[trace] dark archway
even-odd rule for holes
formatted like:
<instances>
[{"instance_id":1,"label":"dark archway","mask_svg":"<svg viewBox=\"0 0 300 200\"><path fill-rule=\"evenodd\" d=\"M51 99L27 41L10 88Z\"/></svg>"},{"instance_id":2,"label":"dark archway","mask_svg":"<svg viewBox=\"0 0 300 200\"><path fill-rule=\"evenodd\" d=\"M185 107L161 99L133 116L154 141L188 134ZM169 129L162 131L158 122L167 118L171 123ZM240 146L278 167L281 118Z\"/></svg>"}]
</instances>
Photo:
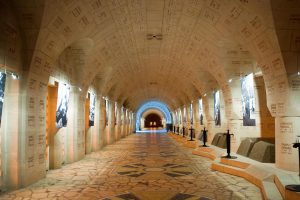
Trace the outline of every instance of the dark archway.
<instances>
[{"instance_id":1,"label":"dark archway","mask_svg":"<svg viewBox=\"0 0 300 200\"><path fill-rule=\"evenodd\" d=\"M163 127L162 120L162 119L158 114L152 113L148 115L145 118L145 126L143 127L148 128L154 128Z\"/></svg>"}]
</instances>

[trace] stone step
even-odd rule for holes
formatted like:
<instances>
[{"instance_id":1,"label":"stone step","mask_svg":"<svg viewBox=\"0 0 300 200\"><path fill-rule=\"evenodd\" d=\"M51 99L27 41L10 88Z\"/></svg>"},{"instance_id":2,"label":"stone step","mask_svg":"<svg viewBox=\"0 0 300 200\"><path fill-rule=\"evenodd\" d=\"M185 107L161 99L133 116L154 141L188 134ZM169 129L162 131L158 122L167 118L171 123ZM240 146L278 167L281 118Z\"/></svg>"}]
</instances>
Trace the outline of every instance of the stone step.
<instances>
[{"instance_id":1,"label":"stone step","mask_svg":"<svg viewBox=\"0 0 300 200\"><path fill-rule=\"evenodd\" d=\"M282 196L274 182L274 176L269 174L268 172L263 171L257 167L249 166L246 168L241 168L241 166L237 165L238 166L233 166L221 163L221 159L217 159L212 163L211 168L211 169L229 174L241 177L245 179L259 187L262 191L264 199L269 200L283 200ZM231 164L235 162L233 162L226 162Z\"/></svg>"},{"instance_id":2,"label":"stone step","mask_svg":"<svg viewBox=\"0 0 300 200\"><path fill-rule=\"evenodd\" d=\"M193 152L192 150L192 154L204 157L206 157L212 160L215 160L217 156L214 150L210 148L200 147L199 148L194 150Z\"/></svg>"},{"instance_id":3,"label":"stone step","mask_svg":"<svg viewBox=\"0 0 300 200\"><path fill-rule=\"evenodd\" d=\"M290 175L292 174L281 173L277 173L274 179L275 181L275 183L281 194L285 199L290 200L299 200L300 198L300 192L292 192L285 189L285 186L288 185L294 184L295 185L300 185L300 181L298 176Z\"/></svg>"},{"instance_id":4,"label":"stone step","mask_svg":"<svg viewBox=\"0 0 300 200\"><path fill-rule=\"evenodd\" d=\"M232 159L221 158L220 161L221 163L227 165L237 167L243 169L245 169L249 167L250 165L250 164L240 161Z\"/></svg>"},{"instance_id":5,"label":"stone step","mask_svg":"<svg viewBox=\"0 0 300 200\"><path fill-rule=\"evenodd\" d=\"M273 200L281 200L283 199L280 192L279 191L277 187L274 182L264 181L262 183L262 188L261 188L263 191L265 197L268 197L264 199Z\"/></svg>"}]
</instances>

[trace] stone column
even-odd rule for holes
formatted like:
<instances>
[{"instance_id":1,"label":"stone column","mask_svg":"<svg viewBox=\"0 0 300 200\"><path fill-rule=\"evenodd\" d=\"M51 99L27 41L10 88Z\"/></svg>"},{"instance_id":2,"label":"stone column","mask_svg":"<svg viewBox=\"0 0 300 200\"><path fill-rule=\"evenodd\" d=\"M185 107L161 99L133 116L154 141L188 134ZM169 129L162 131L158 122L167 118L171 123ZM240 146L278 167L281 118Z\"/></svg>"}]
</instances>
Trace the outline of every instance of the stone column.
<instances>
[{"instance_id":1,"label":"stone column","mask_svg":"<svg viewBox=\"0 0 300 200\"><path fill-rule=\"evenodd\" d=\"M178 109L180 110L181 116L182 117L178 117L182 120L181 121L179 124L179 135L181 132L181 130L184 125L184 121L183 108Z\"/></svg>"},{"instance_id":2,"label":"stone column","mask_svg":"<svg viewBox=\"0 0 300 200\"><path fill-rule=\"evenodd\" d=\"M288 77L289 80L288 91L287 93L284 87L285 86L282 82L281 85L280 92L282 92L282 95L278 95L277 99L273 98L272 101L277 100L277 104L273 103L269 107L273 116L275 116L275 145L276 156L275 163L278 168L286 170L298 172L299 161L298 158L298 150L295 148L293 148L293 143L295 143L296 139L300 140L299 135L300 137L300 108L299 104L300 100L300 76L295 74ZM296 66L296 62L291 62L292 66ZM268 95L271 96L271 94Z\"/></svg>"},{"instance_id":3,"label":"stone column","mask_svg":"<svg viewBox=\"0 0 300 200\"><path fill-rule=\"evenodd\" d=\"M85 154L85 133L84 114L85 96L83 90L82 92L76 87L71 87L69 103L68 118L67 130L66 135L66 143L65 147L66 151L66 161L67 163L71 163L79 160L83 158Z\"/></svg>"},{"instance_id":4,"label":"stone column","mask_svg":"<svg viewBox=\"0 0 300 200\"><path fill-rule=\"evenodd\" d=\"M114 106L113 102L109 101L108 100L109 105L108 118L108 124L105 129L106 141L107 144L111 144L115 141L114 128Z\"/></svg>"},{"instance_id":5,"label":"stone column","mask_svg":"<svg viewBox=\"0 0 300 200\"><path fill-rule=\"evenodd\" d=\"M20 174L21 166L20 151L22 151L21 147L22 147L19 143L21 140L19 132L20 129L19 124L19 116L22 115L22 111L19 106L20 96L20 91L19 80L13 80L10 76L6 76L6 81L4 97L4 102L2 111L1 126L0 130L1 132L1 160L2 158L1 167L2 171L1 173L3 184L6 188L4 189L17 189L20 185Z\"/></svg>"},{"instance_id":6,"label":"stone column","mask_svg":"<svg viewBox=\"0 0 300 200\"><path fill-rule=\"evenodd\" d=\"M189 136L189 130L187 129L189 129L191 125L190 112L191 111L190 107L190 103L189 102L186 106L186 132Z\"/></svg>"},{"instance_id":7,"label":"stone column","mask_svg":"<svg viewBox=\"0 0 300 200\"><path fill-rule=\"evenodd\" d=\"M49 169L57 169L61 167L65 153L62 152L63 148L63 141L60 141L62 140L65 133L65 131L63 128L59 129L56 128L56 112L58 93L58 87L54 86L49 86L48 89L48 96L49 118L47 119L49 124L48 129L49 150Z\"/></svg>"},{"instance_id":8,"label":"stone column","mask_svg":"<svg viewBox=\"0 0 300 200\"><path fill-rule=\"evenodd\" d=\"M237 150L240 144L242 138L249 137L255 137L274 138L275 134L274 135L275 129L275 123L274 119L271 115L267 107L265 88L264 81L262 76L254 76L254 84L255 106L255 111L253 115L255 120L255 126L243 126L243 116L241 96L242 95L241 90L241 83L240 78L234 78L230 84L231 88L232 98L231 102L231 110L227 117L231 120L228 120L228 128L234 135L231 141L232 143L232 150L235 151Z\"/></svg>"},{"instance_id":9,"label":"stone column","mask_svg":"<svg viewBox=\"0 0 300 200\"><path fill-rule=\"evenodd\" d=\"M91 153L92 149L92 140L91 135L92 137L92 131L93 127L90 127L89 124L89 117L90 103L90 99L88 98L85 99L84 112L85 117L84 115L85 132L85 154L87 154Z\"/></svg>"},{"instance_id":10,"label":"stone column","mask_svg":"<svg viewBox=\"0 0 300 200\"><path fill-rule=\"evenodd\" d=\"M205 106L205 112L206 124L205 126L208 131L207 136L208 136L207 140L210 144L215 134L215 129L214 112L214 94L212 91L211 93L207 93L205 100L205 102L203 102Z\"/></svg>"},{"instance_id":11,"label":"stone column","mask_svg":"<svg viewBox=\"0 0 300 200\"><path fill-rule=\"evenodd\" d=\"M145 123L145 119L142 117L141 116L140 122L140 126L142 131L145 127L144 128Z\"/></svg>"},{"instance_id":12,"label":"stone column","mask_svg":"<svg viewBox=\"0 0 300 200\"><path fill-rule=\"evenodd\" d=\"M136 126L135 128L136 122L136 114L134 114L133 117L133 131L136 132Z\"/></svg>"},{"instance_id":13,"label":"stone column","mask_svg":"<svg viewBox=\"0 0 300 200\"><path fill-rule=\"evenodd\" d=\"M92 129L91 132L92 132L91 135L92 151L98 151L100 148L101 147L100 140L101 124L100 123L101 113L101 109L100 104L102 97L98 95L95 95L95 111L94 122L94 126L90 128Z\"/></svg>"},{"instance_id":14,"label":"stone column","mask_svg":"<svg viewBox=\"0 0 300 200\"><path fill-rule=\"evenodd\" d=\"M276 117L275 122L276 126L275 127L275 135L276 139L275 140L276 146L275 150L276 160L276 166L279 168L286 170L294 171L298 171L299 167L298 153L298 149L292 147L294 142L296 141L297 136L300 136L300 117Z\"/></svg>"},{"instance_id":15,"label":"stone column","mask_svg":"<svg viewBox=\"0 0 300 200\"><path fill-rule=\"evenodd\" d=\"M99 136L100 148L102 148L105 144L106 146L105 134L105 130L106 126L105 121L106 114L105 107L105 99L102 98L102 96L98 96L98 97L100 104L100 114L99 125L100 131L99 129L100 133L99 131L100 135Z\"/></svg>"},{"instance_id":16,"label":"stone column","mask_svg":"<svg viewBox=\"0 0 300 200\"><path fill-rule=\"evenodd\" d=\"M240 77L236 77L230 80L233 80L228 84L230 84L231 92L231 100L228 101L230 102L226 102L226 105L230 105L231 109L231 110L227 109L227 111L226 115L228 119L227 129L229 129L231 134L235 134L231 137L231 149L234 153L237 150L240 143L240 138L243 131L243 123L242 119L243 119L242 113L241 92L241 84Z\"/></svg>"}]
</instances>

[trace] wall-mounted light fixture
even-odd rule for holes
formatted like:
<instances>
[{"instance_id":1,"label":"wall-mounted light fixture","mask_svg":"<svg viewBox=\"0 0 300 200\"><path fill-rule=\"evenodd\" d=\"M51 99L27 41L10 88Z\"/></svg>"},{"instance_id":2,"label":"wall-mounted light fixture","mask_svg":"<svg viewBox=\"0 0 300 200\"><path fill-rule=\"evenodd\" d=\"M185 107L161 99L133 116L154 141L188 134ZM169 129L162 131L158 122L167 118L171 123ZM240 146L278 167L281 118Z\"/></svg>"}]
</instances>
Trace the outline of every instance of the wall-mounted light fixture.
<instances>
[{"instance_id":1,"label":"wall-mounted light fixture","mask_svg":"<svg viewBox=\"0 0 300 200\"><path fill-rule=\"evenodd\" d=\"M6 58L4 55L4 69L2 69L0 70L4 72L3 73L7 74L5 75L10 75L11 76L13 80L15 80L19 79L19 75L15 72L10 71L6 69Z\"/></svg>"},{"instance_id":2,"label":"wall-mounted light fixture","mask_svg":"<svg viewBox=\"0 0 300 200\"><path fill-rule=\"evenodd\" d=\"M4 72L6 75L10 75L11 76L13 80L18 80L19 79L19 75L18 74L14 72L8 71L5 69Z\"/></svg>"},{"instance_id":3,"label":"wall-mounted light fixture","mask_svg":"<svg viewBox=\"0 0 300 200\"><path fill-rule=\"evenodd\" d=\"M299 66L298 59L299 56L297 54L297 75L300 76Z\"/></svg>"}]
</instances>

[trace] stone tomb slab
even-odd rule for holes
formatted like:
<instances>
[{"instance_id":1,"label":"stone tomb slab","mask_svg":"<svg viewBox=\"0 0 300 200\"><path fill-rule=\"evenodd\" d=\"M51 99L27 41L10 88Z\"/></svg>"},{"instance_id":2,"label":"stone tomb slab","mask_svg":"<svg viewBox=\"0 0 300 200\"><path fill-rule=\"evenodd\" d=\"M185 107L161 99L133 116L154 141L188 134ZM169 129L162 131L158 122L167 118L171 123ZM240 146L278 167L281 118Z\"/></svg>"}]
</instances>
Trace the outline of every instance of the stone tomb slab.
<instances>
[{"instance_id":1,"label":"stone tomb slab","mask_svg":"<svg viewBox=\"0 0 300 200\"><path fill-rule=\"evenodd\" d=\"M220 138L217 144L218 147L225 149L227 147L226 140L226 135L223 135L226 133L221 133Z\"/></svg>"},{"instance_id":2,"label":"stone tomb slab","mask_svg":"<svg viewBox=\"0 0 300 200\"><path fill-rule=\"evenodd\" d=\"M237 149L237 154L247 157L248 157L256 141L256 140L249 138L244 138L246 139L242 140L241 144L239 146L238 151Z\"/></svg>"},{"instance_id":3,"label":"stone tomb slab","mask_svg":"<svg viewBox=\"0 0 300 200\"><path fill-rule=\"evenodd\" d=\"M215 146L217 146L217 145L222 134L223 133L216 133L214 136L214 137L211 144Z\"/></svg>"},{"instance_id":4,"label":"stone tomb slab","mask_svg":"<svg viewBox=\"0 0 300 200\"><path fill-rule=\"evenodd\" d=\"M275 145L270 143L268 143L264 141L260 141L256 143L255 143L249 155L249 159L250 158L257 161L265 163L275 163Z\"/></svg>"}]
</instances>

